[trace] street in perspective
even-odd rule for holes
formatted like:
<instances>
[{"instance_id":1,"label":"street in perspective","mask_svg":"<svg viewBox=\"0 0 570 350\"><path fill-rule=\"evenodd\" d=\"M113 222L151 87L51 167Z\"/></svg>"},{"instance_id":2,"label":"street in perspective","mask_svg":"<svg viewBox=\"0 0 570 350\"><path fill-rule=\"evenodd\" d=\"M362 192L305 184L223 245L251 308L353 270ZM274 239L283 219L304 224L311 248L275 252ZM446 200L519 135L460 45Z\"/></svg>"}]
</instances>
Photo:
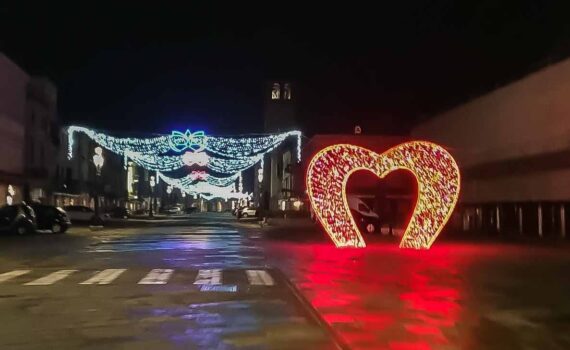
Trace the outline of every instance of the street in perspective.
<instances>
[{"instance_id":1,"label":"street in perspective","mask_svg":"<svg viewBox=\"0 0 570 350\"><path fill-rule=\"evenodd\" d=\"M371 10L347 5L335 15L281 4L264 15L240 5L208 8L207 4L93 6L88 12L61 5L27 8L17 3L0 6L0 22L11 28L0 42L0 349L183 349L218 350L310 349L469 350L570 349L570 113L570 27L567 23L568 4L523 2L517 5L482 1L475 4L417 0L406 4L384 3Z\"/></svg>"}]
</instances>

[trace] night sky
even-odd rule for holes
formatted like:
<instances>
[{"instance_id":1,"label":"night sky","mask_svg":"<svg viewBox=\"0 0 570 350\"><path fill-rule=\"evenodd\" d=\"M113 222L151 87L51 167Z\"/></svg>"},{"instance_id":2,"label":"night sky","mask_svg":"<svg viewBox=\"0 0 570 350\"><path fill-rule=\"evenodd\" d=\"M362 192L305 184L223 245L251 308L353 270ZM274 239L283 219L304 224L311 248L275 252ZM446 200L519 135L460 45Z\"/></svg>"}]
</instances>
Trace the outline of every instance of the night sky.
<instances>
[{"instance_id":1,"label":"night sky","mask_svg":"<svg viewBox=\"0 0 570 350\"><path fill-rule=\"evenodd\" d=\"M58 85L60 118L64 124L76 123L120 131L164 132L176 128L202 128L211 133L237 134L262 131L264 82L274 79L292 80L297 84L294 92L303 126L307 133L351 132L355 124L362 125L365 133L405 133L414 123L507 83L543 66L567 57L570 52L569 2L480 0L476 1L427 1L389 2L376 8L361 7L333 9L330 1L326 7L312 9L289 2L264 2L274 7L259 8L221 3L207 7L189 5L165 8L140 4L94 8L78 3L69 7L7 4L0 5L0 49L30 74L49 76Z\"/></svg>"}]
</instances>

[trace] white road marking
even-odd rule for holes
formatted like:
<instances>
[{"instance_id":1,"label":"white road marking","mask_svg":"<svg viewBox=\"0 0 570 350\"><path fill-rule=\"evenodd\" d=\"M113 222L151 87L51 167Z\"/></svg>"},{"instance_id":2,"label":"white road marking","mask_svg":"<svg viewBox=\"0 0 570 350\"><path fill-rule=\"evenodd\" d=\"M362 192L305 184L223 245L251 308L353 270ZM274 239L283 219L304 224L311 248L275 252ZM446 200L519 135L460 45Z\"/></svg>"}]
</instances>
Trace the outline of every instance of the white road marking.
<instances>
[{"instance_id":1,"label":"white road marking","mask_svg":"<svg viewBox=\"0 0 570 350\"><path fill-rule=\"evenodd\" d=\"M14 270L12 271L0 274L0 283L4 282L9 280L26 274L30 272L32 270Z\"/></svg>"},{"instance_id":2,"label":"white road marking","mask_svg":"<svg viewBox=\"0 0 570 350\"><path fill-rule=\"evenodd\" d=\"M97 273L92 277L85 281L79 284L85 285L96 284L101 285L105 285L109 284L127 270L125 269L107 269Z\"/></svg>"},{"instance_id":3,"label":"white road marking","mask_svg":"<svg viewBox=\"0 0 570 350\"><path fill-rule=\"evenodd\" d=\"M27 285L50 285L55 283L56 282L65 278L78 270L61 270L54 272L45 276L30 282L24 284Z\"/></svg>"},{"instance_id":4,"label":"white road marking","mask_svg":"<svg viewBox=\"0 0 570 350\"><path fill-rule=\"evenodd\" d=\"M272 277L267 271L263 270L246 270L246 273L250 284L253 285L259 285L272 286L274 285L274 281Z\"/></svg>"},{"instance_id":5,"label":"white road marking","mask_svg":"<svg viewBox=\"0 0 570 350\"><path fill-rule=\"evenodd\" d=\"M196 285L217 285L221 284L221 270L219 269L213 269L209 270L199 270L194 283Z\"/></svg>"},{"instance_id":6,"label":"white road marking","mask_svg":"<svg viewBox=\"0 0 570 350\"><path fill-rule=\"evenodd\" d=\"M166 284L168 281L173 272L173 269L153 269L142 279L137 283L140 284L150 285L154 284Z\"/></svg>"}]
</instances>

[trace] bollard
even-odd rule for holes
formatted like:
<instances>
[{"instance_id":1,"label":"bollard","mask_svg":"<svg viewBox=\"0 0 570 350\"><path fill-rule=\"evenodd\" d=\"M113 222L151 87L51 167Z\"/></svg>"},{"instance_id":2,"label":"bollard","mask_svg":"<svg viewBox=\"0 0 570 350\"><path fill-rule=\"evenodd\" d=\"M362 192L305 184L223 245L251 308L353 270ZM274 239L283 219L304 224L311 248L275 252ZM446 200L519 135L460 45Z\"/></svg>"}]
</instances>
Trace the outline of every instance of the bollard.
<instances>
[{"instance_id":1,"label":"bollard","mask_svg":"<svg viewBox=\"0 0 570 350\"><path fill-rule=\"evenodd\" d=\"M495 214L497 217L496 224L497 232L501 232L501 209L499 205L497 205L497 206L495 209Z\"/></svg>"},{"instance_id":2,"label":"bollard","mask_svg":"<svg viewBox=\"0 0 570 350\"><path fill-rule=\"evenodd\" d=\"M562 238L565 238L566 234L565 215L565 206L563 202L560 206L560 233Z\"/></svg>"},{"instance_id":3,"label":"bollard","mask_svg":"<svg viewBox=\"0 0 570 350\"><path fill-rule=\"evenodd\" d=\"M482 230L483 228L483 220L481 207L479 207L476 209L477 221L477 228L478 230Z\"/></svg>"},{"instance_id":4,"label":"bollard","mask_svg":"<svg viewBox=\"0 0 570 350\"><path fill-rule=\"evenodd\" d=\"M519 233L522 235L524 231L523 230L523 212L522 205L519 205L518 208L517 213L518 223Z\"/></svg>"},{"instance_id":5,"label":"bollard","mask_svg":"<svg viewBox=\"0 0 570 350\"><path fill-rule=\"evenodd\" d=\"M538 206L538 233L539 237L543 238L543 217L542 206L540 203Z\"/></svg>"},{"instance_id":6,"label":"bollard","mask_svg":"<svg viewBox=\"0 0 570 350\"><path fill-rule=\"evenodd\" d=\"M467 210L464 210L463 213L463 231L465 232L469 231L470 222L470 218Z\"/></svg>"}]
</instances>

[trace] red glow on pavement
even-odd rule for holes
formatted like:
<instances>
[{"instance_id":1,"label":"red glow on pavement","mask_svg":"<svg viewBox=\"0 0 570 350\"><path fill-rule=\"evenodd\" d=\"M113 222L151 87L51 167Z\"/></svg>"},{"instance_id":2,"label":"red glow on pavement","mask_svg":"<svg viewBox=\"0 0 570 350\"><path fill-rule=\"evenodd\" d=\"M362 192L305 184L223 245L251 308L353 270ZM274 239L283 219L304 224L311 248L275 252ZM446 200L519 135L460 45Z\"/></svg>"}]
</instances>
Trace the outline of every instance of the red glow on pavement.
<instances>
[{"instance_id":1,"label":"red glow on pavement","mask_svg":"<svg viewBox=\"0 0 570 350\"><path fill-rule=\"evenodd\" d=\"M295 267L291 270L297 271L294 280L299 288L326 321L352 349L435 349L453 344L453 336L461 322L460 302L463 297L463 281L459 267L465 264L463 254L477 253L477 248L465 248L458 245L441 245L429 251L401 250L395 245L380 243L371 243L366 250L354 249L340 250L322 243L300 246L281 243L277 251L271 250L278 260L286 256Z\"/></svg>"}]
</instances>

